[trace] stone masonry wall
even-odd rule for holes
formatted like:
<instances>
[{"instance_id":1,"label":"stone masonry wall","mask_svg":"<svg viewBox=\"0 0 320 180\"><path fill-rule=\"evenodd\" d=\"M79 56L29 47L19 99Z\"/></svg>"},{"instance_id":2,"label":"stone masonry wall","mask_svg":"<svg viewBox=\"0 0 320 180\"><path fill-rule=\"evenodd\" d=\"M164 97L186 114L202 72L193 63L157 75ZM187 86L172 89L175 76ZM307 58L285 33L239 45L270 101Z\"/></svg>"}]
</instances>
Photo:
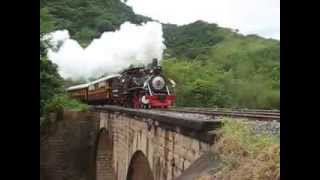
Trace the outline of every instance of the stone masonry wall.
<instances>
[{"instance_id":1,"label":"stone masonry wall","mask_svg":"<svg viewBox=\"0 0 320 180\"><path fill-rule=\"evenodd\" d=\"M61 118L56 121L48 130L44 135L48 137L40 144L40 172L41 180L91 180L95 178L95 170L94 159L96 138L98 130L98 123L96 115L93 113L70 112L66 111Z\"/></svg>"}]
</instances>

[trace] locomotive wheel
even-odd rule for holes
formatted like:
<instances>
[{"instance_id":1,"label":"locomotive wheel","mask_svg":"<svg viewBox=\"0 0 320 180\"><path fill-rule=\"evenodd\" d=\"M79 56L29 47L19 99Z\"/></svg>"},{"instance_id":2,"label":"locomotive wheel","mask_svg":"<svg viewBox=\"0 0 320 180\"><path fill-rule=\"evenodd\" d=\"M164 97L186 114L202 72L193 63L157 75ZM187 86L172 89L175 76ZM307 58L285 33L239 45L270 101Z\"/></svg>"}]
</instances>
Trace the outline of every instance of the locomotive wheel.
<instances>
[{"instance_id":1,"label":"locomotive wheel","mask_svg":"<svg viewBox=\"0 0 320 180\"><path fill-rule=\"evenodd\" d=\"M133 108L137 109L141 107L140 106L139 97L137 93L133 96L132 101Z\"/></svg>"},{"instance_id":2,"label":"locomotive wheel","mask_svg":"<svg viewBox=\"0 0 320 180\"><path fill-rule=\"evenodd\" d=\"M143 109L149 109L149 105L147 104L143 104L142 107L143 105Z\"/></svg>"},{"instance_id":3,"label":"locomotive wheel","mask_svg":"<svg viewBox=\"0 0 320 180\"><path fill-rule=\"evenodd\" d=\"M123 102L124 107L129 108L133 108L134 107L132 101L133 103L133 97L131 96L126 96L124 100L124 104Z\"/></svg>"}]
</instances>

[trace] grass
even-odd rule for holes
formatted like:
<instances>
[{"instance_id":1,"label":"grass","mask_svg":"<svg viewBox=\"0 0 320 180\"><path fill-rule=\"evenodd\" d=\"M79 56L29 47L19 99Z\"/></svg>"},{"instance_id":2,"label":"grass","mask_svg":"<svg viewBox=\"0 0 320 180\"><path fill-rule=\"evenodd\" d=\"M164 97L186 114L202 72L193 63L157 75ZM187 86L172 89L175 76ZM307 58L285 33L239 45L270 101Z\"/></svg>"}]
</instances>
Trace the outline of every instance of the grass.
<instances>
[{"instance_id":1,"label":"grass","mask_svg":"<svg viewBox=\"0 0 320 180\"><path fill-rule=\"evenodd\" d=\"M220 156L224 164L221 170L216 175L218 179L227 180L276 180L280 179L280 146L278 138L271 135L263 134L254 134L246 124L237 121L225 119L224 124L221 130L220 136L213 147L213 151L217 152Z\"/></svg>"},{"instance_id":2,"label":"grass","mask_svg":"<svg viewBox=\"0 0 320 180\"><path fill-rule=\"evenodd\" d=\"M245 124L238 121L231 120L225 119L223 123L222 131L223 135L223 137L231 139L238 141L241 146L246 148L249 152L254 154L259 153L261 149L271 146L278 143L278 139L276 137L265 134L254 134L249 127Z\"/></svg>"}]
</instances>

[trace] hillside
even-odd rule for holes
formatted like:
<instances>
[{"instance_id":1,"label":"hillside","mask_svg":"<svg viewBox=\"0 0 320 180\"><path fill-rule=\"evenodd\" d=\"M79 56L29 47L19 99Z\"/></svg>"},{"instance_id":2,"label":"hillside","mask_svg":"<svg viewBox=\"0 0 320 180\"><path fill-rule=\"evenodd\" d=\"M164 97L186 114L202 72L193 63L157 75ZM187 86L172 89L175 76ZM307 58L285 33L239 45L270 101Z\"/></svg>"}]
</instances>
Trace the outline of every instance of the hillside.
<instances>
[{"instance_id":1,"label":"hillside","mask_svg":"<svg viewBox=\"0 0 320 180\"><path fill-rule=\"evenodd\" d=\"M113 31L120 27L120 25L126 21L129 21L136 24L140 24L144 22L152 20L151 18L135 14L131 8L118 0L40 0L40 8L46 8L53 17L56 23L56 29L68 29L71 35L71 37L77 40L84 46L88 45L92 39L100 36L103 32L108 31Z\"/></svg>"},{"instance_id":2,"label":"hillside","mask_svg":"<svg viewBox=\"0 0 320 180\"><path fill-rule=\"evenodd\" d=\"M165 73L177 82L177 87L176 91L178 99L177 106L204 106L261 108L274 109L280 109L280 41L277 40L267 39L254 35L242 35L231 29L219 27L217 24L208 23L201 21L182 26L170 24L163 24L163 29L166 47L162 63L164 67ZM151 18L135 14L130 7L118 0L41 0L41 8L46 9L53 18L55 22L55 29L68 29L72 37L80 42L85 47L93 38L98 37L103 31L112 31L118 28L123 22L128 21L138 24L143 22L152 20Z\"/></svg>"},{"instance_id":3,"label":"hillside","mask_svg":"<svg viewBox=\"0 0 320 180\"><path fill-rule=\"evenodd\" d=\"M231 30L219 27L215 24L210 24L203 21L197 21L187 25L182 26L178 26L173 24L163 24L163 28L165 40L166 47L168 48L166 52L167 55L175 57L183 57L191 59L195 59L198 55L208 53L207 48L221 42L229 36L235 34L230 32Z\"/></svg>"},{"instance_id":4,"label":"hillside","mask_svg":"<svg viewBox=\"0 0 320 180\"><path fill-rule=\"evenodd\" d=\"M215 24L211 24L201 21L196 22L184 26L168 25L164 25L164 33L167 48L163 65L167 75L177 81L177 93L179 94L177 104L179 106L193 106L210 107L214 106L223 107L228 107L280 109L280 42L276 40L262 38L255 35L251 35L245 36L226 28L221 28Z\"/></svg>"}]
</instances>

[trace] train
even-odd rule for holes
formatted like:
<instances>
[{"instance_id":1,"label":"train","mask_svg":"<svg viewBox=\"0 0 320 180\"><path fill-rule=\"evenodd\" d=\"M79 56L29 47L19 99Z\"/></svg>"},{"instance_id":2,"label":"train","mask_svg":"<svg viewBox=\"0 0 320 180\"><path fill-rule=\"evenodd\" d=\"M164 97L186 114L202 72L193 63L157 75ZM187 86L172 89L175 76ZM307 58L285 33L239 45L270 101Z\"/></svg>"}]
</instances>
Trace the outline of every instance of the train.
<instances>
[{"instance_id":1,"label":"train","mask_svg":"<svg viewBox=\"0 0 320 180\"><path fill-rule=\"evenodd\" d=\"M136 109L141 108L145 109L158 108L167 108L174 105L176 99L175 90L174 92L175 83L173 80L169 79L164 75L161 67L158 63L158 59L153 59L152 64L146 67L145 66L139 67L132 67L125 70L118 74L109 75L88 83L69 87L67 90L68 94L73 98L91 105L117 105Z\"/></svg>"}]
</instances>

